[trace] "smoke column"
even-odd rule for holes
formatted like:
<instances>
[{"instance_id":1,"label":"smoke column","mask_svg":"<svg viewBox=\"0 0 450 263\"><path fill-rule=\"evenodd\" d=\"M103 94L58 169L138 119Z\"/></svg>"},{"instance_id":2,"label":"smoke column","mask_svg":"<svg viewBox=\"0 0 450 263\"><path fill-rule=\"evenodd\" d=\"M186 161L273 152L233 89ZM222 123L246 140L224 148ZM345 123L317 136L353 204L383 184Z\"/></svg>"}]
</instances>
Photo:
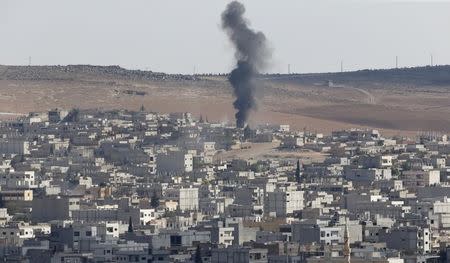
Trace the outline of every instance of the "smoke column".
<instances>
[{"instance_id":1,"label":"smoke column","mask_svg":"<svg viewBox=\"0 0 450 263\"><path fill-rule=\"evenodd\" d=\"M254 95L257 85L255 77L260 71L266 67L267 61L271 54L266 44L266 36L261 32L256 32L249 28L248 22L243 16L245 12L245 6L235 0L227 5L226 9L222 14L222 28L227 33L230 40L235 48L235 56L237 64L230 74L229 81L233 88L236 99L233 104L238 113L235 114L237 127L243 128L246 124L250 110L256 107L256 101Z\"/></svg>"}]
</instances>

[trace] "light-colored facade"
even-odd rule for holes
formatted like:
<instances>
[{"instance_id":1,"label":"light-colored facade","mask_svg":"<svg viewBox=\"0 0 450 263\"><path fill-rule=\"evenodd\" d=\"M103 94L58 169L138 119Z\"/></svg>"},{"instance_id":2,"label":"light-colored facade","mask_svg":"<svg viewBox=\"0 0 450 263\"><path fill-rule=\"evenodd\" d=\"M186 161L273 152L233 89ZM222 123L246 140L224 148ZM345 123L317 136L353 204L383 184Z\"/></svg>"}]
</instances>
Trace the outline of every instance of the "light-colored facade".
<instances>
[{"instance_id":1,"label":"light-colored facade","mask_svg":"<svg viewBox=\"0 0 450 263\"><path fill-rule=\"evenodd\" d=\"M179 206L180 210L185 211L194 210L198 210L199 206L199 193L198 188L183 188L179 189Z\"/></svg>"}]
</instances>

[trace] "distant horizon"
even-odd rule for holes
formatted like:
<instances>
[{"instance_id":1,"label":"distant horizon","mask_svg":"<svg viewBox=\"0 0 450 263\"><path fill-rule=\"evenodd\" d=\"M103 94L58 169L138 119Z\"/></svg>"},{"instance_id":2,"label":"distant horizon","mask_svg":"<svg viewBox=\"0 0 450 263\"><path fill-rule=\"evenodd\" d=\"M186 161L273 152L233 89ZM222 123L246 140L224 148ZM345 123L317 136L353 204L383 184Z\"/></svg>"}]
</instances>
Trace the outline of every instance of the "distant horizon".
<instances>
[{"instance_id":1,"label":"distant horizon","mask_svg":"<svg viewBox=\"0 0 450 263\"><path fill-rule=\"evenodd\" d=\"M0 66L23 67L54 67L81 66L104 67L119 67L126 70L134 71L134 70L146 72L159 73L170 75L226 75L230 72L198 72L194 74L184 73L176 73L178 72L171 73L160 71L156 71L149 68L144 69L140 68L130 68L117 64L101 65L103 64L47 64L37 65L15 64L17 65L9 64L1 64L0 62ZM393 70L412 69L419 68L423 68L446 67L450 66L450 64L436 64L432 65L428 65L408 66L401 67L381 68L365 68L349 70L337 71L315 72L289 72L291 73L283 72L262 72L258 74L262 75L297 75L320 74L328 74L347 73L365 71L372 71Z\"/></svg>"}]
</instances>

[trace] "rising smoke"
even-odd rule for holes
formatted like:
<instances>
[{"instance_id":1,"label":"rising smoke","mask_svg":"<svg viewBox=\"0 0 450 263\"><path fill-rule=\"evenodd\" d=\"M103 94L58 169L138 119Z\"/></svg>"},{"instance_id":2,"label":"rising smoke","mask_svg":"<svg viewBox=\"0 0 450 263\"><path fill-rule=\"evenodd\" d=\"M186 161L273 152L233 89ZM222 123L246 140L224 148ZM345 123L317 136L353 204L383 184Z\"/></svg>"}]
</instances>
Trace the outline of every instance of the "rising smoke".
<instances>
[{"instance_id":1,"label":"rising smoke","mask_svg":"<svg viewBox=\"0 0 450 263\"><path fill-rule=\"evenodd\" d=\"M235 48L235 57L237 61L236 68L230 73L229 80L233 88L236 99L233 104L235 109L237 109L237 113L235 114L237 127L243 128L246 124L250 110L256 108L255 91L258 85L255 76L266 67L268 58L270 57L270 50L267 48L265 35L261 32L256 32L249 28L248 22L243 16L245 12L244 5L236 1L229 3L226 9L222 14L222 27L226 32Z\"/></svg>"}]
</instances>

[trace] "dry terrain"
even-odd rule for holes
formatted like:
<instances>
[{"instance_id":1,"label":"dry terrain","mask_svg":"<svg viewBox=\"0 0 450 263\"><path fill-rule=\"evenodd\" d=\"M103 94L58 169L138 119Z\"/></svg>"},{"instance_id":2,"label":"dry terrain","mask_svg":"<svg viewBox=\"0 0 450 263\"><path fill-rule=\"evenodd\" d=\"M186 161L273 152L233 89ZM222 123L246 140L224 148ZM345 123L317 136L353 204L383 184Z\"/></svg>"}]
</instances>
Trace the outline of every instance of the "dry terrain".
<instances>
[{"instance_id":1,"label":"dry terrain","mask_svg":"<svg viewBox=\"0 0 450 263\"><path fill-rule=\"evenodd\" d=\"M396 77L374 76L365 77L355 73L298 75L276 75L260 77L261 87L258 91L259 108L252 114L250 124L269 123L290 123L294 128L321 131L327 133L333 130L355 127L374 128L380 129L392 135L399 134L414 135L419 131L450 131L450 83L441 71L446 70L450 72L450 68L439 69L435 74L440 77L437 82L435 75L418 76L416 72L382 72ZM149 111L165 112L188 111L198 116L202 114L210 120L221 121L234 121L233 97L225 76L192 76L170 75L149 72L129 71L115 67L72 66L68 67L22 67L0 66L0 118L15 118L17 114L25 114L31 111L43 111L55 108L96 108L109 109L116 108L139 109L142 105Z\"/></svg>"},{"instance_id":2,"label":"dry terrain","mask_svg":"<svg viewBox=\"0 0 450 263\"><path fill-rule=\"evenodd\" d=\"M273 142L263 143L250 143L250 147L246 149L239 149L220 152L214 157L218 160L228 160L237 159L254 160L277 159L291 159L293 160L302 159L304 164L323 162L328 155L324 153L307 150L297 151L299 150L293 150L279 149L280 143L278 140Z\"/></svg>"}]
</instances>

